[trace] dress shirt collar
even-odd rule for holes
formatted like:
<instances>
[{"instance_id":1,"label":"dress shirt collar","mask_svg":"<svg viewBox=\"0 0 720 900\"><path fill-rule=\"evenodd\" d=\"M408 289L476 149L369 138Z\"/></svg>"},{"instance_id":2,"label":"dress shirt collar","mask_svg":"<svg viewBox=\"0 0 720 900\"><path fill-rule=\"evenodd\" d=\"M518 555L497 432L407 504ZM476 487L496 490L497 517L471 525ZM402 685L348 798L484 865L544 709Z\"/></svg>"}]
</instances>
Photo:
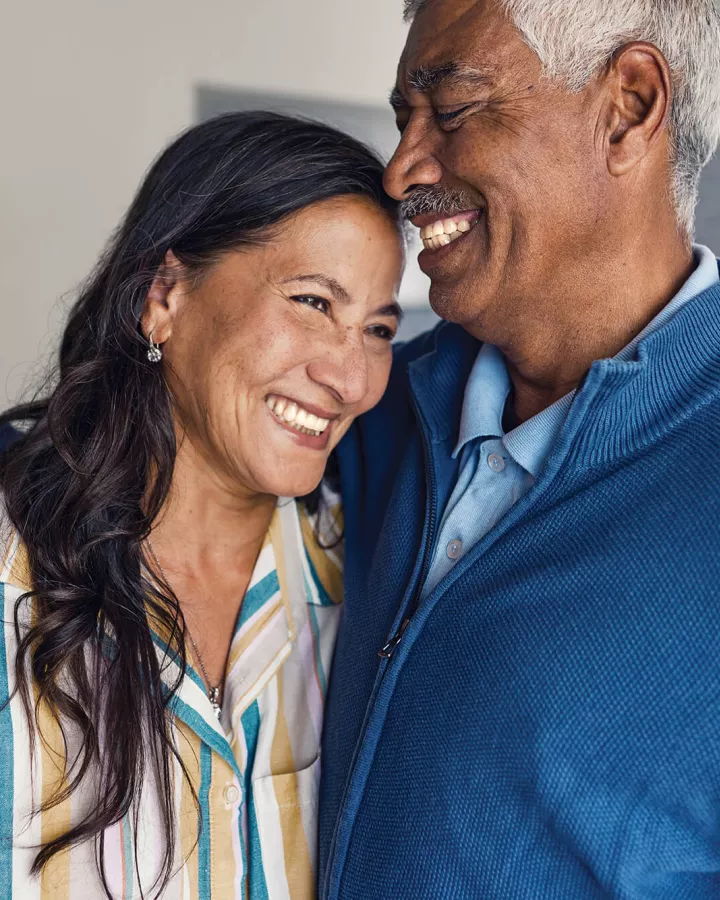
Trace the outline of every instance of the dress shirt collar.
<instances>
[{"instance_id":1,"label":"dress shirt collar","mask_svg":"<svg viewBox=\"0 0 720 900\"><path fill-rule=\"evenodd\" d=\"M490 436L499 437L503 435L502 418L507 397L510 391L510 380L502 353L494 345L482 344L468 380L464 398L458 442L453 455L457 457L465 444L482 436Z\"/></svg>"},{"instance_id":2,"label":"dress shirt collar","mask_svg":"<svg viewBox=\"0 0 720 900\"><path fill-rule=\"evenodd\" d=\"M457 457L466 444L481 437L490 436L503 437L503 443L509 454L521 467L534 476L538 477L564 423L575 395L575 391L564 396L542 411L506 434L501 427L505 403L511 387L503 356L497 348L484 343L479 352L466 386L458 441L453 455ZM719 282L718 262L713 252L703 245L694 245L693 250L696 265L691 275L677 294L643 330L614 357L620 361L627 361L633 358L641 341L664 326L684 304Z\"/></svg>"}]
</instances>

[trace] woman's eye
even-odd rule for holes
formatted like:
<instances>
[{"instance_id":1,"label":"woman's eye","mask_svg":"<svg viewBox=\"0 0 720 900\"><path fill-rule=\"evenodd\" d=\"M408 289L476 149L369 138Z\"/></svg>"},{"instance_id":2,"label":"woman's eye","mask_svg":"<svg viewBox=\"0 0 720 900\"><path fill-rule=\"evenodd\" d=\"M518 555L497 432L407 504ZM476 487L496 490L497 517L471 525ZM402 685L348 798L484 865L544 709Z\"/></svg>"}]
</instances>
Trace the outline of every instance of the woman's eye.
<instances>
[{"instance_id":1,"label":"woman's eye","mask_svg":"<svg viewBox=\"0 0 720 900\"><path fill-rule=\"evenodd\" d=\"M460 116L464 112L470 108L470 104L469 104L448 112L436 112L436 118L440 124L446 124L451 122Z\"/></svg>"},{"instance_id":2,"label":"woman's eye","mask_svg":"<svg viewBox=\"0 0 720 900\"><path fill-rule=\"evenodd\" d=\"M391 342L396 337L396 331L387 326L381 325L372 326L368 329L368 333L385 341Z\"/></svg>"},{"instance_id":3,"label":"woman's eye","mask_svg":"<svg viewBox=\"0 0 720 900\"><path fill-rule=\"evenodd\" d=\"M290 298L294 301L311 307L325 314L330 311L330 303L326 299L311 295L297 295Z\"/></svg>"}]
</instances>

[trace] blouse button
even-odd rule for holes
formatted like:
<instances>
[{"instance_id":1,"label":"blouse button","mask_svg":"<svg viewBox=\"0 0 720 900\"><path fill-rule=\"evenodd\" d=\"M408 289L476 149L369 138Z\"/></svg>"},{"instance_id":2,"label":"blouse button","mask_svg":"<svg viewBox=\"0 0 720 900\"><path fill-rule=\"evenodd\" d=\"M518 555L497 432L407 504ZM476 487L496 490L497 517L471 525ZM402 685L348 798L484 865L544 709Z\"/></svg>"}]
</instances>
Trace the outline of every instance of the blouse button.
<instances>
[{"instance_id":1,"label":"blouse button","mask_svg":"<svg viewBox=\"0 0 720 900\"><path fill-rule=\"evenodd\" d=\"M235 784L231 783L225 786L224 793L224 798L225 802L229 805L234 805L238 801L240 794L238 787Z\"/></svg>"}]
</instances>

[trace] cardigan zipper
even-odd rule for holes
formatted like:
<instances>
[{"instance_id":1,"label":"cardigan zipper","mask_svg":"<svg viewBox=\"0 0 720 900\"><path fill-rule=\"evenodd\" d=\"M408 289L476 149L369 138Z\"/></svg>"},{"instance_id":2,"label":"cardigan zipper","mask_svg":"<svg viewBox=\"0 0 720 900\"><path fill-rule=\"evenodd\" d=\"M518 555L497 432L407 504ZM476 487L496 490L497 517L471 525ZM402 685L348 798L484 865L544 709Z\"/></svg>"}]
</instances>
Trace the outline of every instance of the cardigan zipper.
<instances>
[{"instance_id":1,"label":"cardigan zipper","mask_svg":"<svg viewBox=\"0 0 720 900\"><path fill-rule=\"evenodd\" d=\"M382 657L354 751L343 793L330 845L322 895L323 900L330 900L330 886L332 882L338 853L338 843L343 817L348 805L348 799L371 716L377 697L389 668L390 661L395 650L400 643L419 605L423 586L431 562L435 533L435 522L437 511L437 488L430 462L430 453L427 437L428 427L413 394L412 401L421 426L427 476L428 531L425 537L424 558L419 582L410 602L406 604L407 614L402 617L400 627L393 633L380 653ZM574 405L573 429L571 433L566 426L563 442L566 446L564 457L582 419ZM522 499L505 519L519 516L523 504Z\"/></svg>"},{"instance_id":2,"label":"cardigan zipper","mask_svg":"<svg viewBox=\"0 0 720 900\"><path fill-rule=\"evenodd\" d=\"M427 425L413 394L412 400L421 428L427 480L426 502L427 508L427 531L425 535L423 562L417 586L406 606L407 614L403 616L399 626L378 653L381 660L358 740L355 746L330 846L322 896L328 898L337 854L337 844L341 821L345 810L360 751L363 746L369 718L392 657L419 606L423 585L428 573L431 560L435 534L435 522L437 510L437 489L431 464L427 433Z\"/></svg>"},{"instance_id":3,"label":"cardigan zipper","mask_svg":"<svg viewBox=\"0 0 720 900\"><path fill-rule=\"evenodd\" d=\"M413 393L412 401L421 426L427 484L426 502L427 510L427 531L424 550L423 562L418 583L415 591L406 607L407 612L396 631L390 635L385 645L378 651L378 655L381 659L390 660L401 641L412 619L420 604L423 586L428 575L434 552L435 528L437 513L437 488L431 463L430 453L427 435L428 427Z\"/></svg>"}]
</instances>

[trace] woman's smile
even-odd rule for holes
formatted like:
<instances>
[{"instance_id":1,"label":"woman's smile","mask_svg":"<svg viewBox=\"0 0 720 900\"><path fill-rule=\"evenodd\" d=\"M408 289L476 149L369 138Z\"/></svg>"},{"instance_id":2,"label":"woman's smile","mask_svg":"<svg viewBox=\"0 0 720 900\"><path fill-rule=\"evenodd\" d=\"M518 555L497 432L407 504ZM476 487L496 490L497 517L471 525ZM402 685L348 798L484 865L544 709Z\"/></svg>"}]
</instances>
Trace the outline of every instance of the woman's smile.
<instances>
[{"instance_id":1,"label":"woman's smile","mask_svg":"<svg viewBox=\"0 0 720 900\"><path fill-rule=\"evenodd\" d=\"M362 197L337 197L305 207L275 229L273 239L227 253L190 290L182 279L169 291L153 297L152 326L163 344L168 382L177 406L181 430L196 446L216 471L230 477L235 488L260 496L304 497L315 489L323 477L328 457L355 418L375 406L385 390L392 358L391 341L397 329L399 313L395 298L402 271L402 254L395 222Z\"/></svg>"},{"instance_id":2,"label":"woman's smile","mask_svg":"<svg viewBox=\"0 0 720 900\"><path fill-rule=\"evenodd\" d=\"M283 395L269 394L265 402L275 423L291 434L298 445L317 450L326 450L331 432L332 421L340 417L336 414L315 407L311 404L298 402Z\"/></svg>"},{"instance_id":3,"label":"woman's smile","mask_svg":"<svg viewBox=\"0 0 720 900\"><path fill-rule=\"evenodd\" d=\"M158 157L74 309L62 340L58 383L32 407L19 406L4 417L22 427L12 448L0 453L0 594L8 625L0 635L0 675L10 687L0 699L4 791L0 803L11 881L0 872L0 896L18 898L63 894L95 900L112 896L193 897L266 896L315 896L312 853L287 858L287 847L315 847L323 709L343 603L343 517L331 454L354 420L378 404L387 386L401 311L396 300L405 256L397 204L382 191L383 163L354 139L326 126L261 111L224 115L188 130ZM37 813L36 842L13 828L29 809ZM264 785L248 804L243 785ZM208 863L197 858L201 830ZM25 777L37 763L41 778Z\"/></svg>"}]
</instances>

